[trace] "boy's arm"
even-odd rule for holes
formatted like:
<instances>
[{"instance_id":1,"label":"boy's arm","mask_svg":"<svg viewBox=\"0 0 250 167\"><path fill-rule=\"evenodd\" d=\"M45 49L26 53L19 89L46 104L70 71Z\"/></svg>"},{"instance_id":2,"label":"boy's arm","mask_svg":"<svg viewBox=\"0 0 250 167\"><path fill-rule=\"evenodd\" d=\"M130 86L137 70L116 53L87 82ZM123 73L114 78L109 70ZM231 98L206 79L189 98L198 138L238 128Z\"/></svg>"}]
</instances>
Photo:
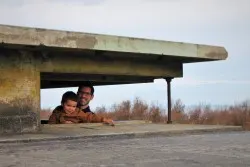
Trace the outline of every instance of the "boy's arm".
<instances>
[{"instance_id":1,"label":"boy's arm","mask_svg":"<svg viewBox=\"0 0 250 167\"><path fill-rule=\"evenodd\" d=\"M49 116L48 124L58 124L60 120L59 120L58 116L62 111L61 110L61 106L57 106L53 111L50 117Z\"/></svg>"},{"instance_id":2,"label":"boy's arm","mask_svg":"<svg viewBox=\"0 0 250 167\"><path fill-rule=\"evenodd\" d=\"M79 123L80 121L80 120L77 115L68 115L66 114L63 118L64 123Z\"/></svg>"},{"instance_id":3,"label":"boy's arm","mask_svg":"<svg viewBox=\"0 0 250 167\"><path fill-rule=\"evenodd\" d=\"M55 111L54 110L49 118L48 123L49 124L56 124L57 122L57 116L55 115L57 115Z\"/></svg>"}]
</instances>

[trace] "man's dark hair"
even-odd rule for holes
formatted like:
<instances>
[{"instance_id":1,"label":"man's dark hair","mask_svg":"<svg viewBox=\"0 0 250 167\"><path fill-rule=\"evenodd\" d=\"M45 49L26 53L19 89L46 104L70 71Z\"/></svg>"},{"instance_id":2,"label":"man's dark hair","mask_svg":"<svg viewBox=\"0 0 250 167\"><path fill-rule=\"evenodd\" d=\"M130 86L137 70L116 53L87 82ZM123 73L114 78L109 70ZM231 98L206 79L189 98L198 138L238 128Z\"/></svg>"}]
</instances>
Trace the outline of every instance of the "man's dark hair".
<instances>
[{"instance_id":1,"label":"man's dark hair","mask_svg":"<svg viewBox=\"0 0 250 167\"><path fill-rule=\"evenodd\" d=\"M76 94L72 91L68 91L64 93L62 97L61 103L63 104L64 103L68 100L71 100L77 102L78 98Z\"/></svg>"},{"instance_id":2,"label":"man's dark hair","mask_svg":"<svg viewBox=\"0 0 250 167\"><path fill-rule=\"evenodd\" d=\"M79 85L78 89L77 93L78 92L84 87L89 87L91 89L91 93L93 96L94 92L94 87L93 86L90 82L86 82L86 83Z\"/></svg>"}]
</instances>

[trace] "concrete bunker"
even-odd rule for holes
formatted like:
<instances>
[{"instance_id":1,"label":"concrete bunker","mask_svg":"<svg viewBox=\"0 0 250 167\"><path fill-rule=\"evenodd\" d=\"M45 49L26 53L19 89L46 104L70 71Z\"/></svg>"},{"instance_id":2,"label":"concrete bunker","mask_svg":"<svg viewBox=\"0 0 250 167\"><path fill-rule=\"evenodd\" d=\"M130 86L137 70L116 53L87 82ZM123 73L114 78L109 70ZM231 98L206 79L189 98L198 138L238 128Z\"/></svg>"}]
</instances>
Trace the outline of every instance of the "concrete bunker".
<instances>
[{"instance_id":1,"label":"concrete bunker","mask_svg":"<svg viewBox=\"0 0 250 167\"><path fill-rule=\"evenodd\" d=\"M34 132L41 130L40 121L40 89L69 87L78 86L81 82L90 81L95 85L104 85L123 84L152 82L156 79L162 78L166 79L168 88L168 123L171 123L171 97L170 84L172 79L176 77L183 77L183 64L188 63L208 61L223 60L227 58L227 52L223 47L164 41L114 36L63 31L34 28L0 25L0 95L0 133L11 133Z\"/></svg>"}]
</instances>

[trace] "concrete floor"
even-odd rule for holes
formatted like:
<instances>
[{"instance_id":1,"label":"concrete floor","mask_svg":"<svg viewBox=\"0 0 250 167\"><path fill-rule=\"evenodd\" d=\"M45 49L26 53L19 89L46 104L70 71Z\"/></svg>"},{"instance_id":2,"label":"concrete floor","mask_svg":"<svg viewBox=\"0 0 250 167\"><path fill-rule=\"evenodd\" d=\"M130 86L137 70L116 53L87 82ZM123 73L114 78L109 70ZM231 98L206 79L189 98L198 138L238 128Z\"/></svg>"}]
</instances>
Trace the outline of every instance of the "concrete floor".
<instances>
[{"instance_id":1,"label":"concrete floor","mask_svg":"<svg viewBox=\"0 0 250 167\"><path fill-rule=\"evenodd\" d=\"M103 137L108 138L108 137L112 138L117 137L121 138L128 137L135 137L158 136L168 136L188 134L193 134L217 132L234 131L241 131L243 127L235 126L230 126L208 125L201 125L179 124L157 124L147 123L143 121L124 121L122 122L116 122L114 127L105 125L100 123L84 124L74 124L70 125L68 124L50 125L46 124L42 125L42 130L37 133L24 134L6 135L0 135L0 143L25 142L34 142L52 140L64 140L68 139L91 138L98 138Z\"/></svg>"},{"instance_id":2,"label":"concrete floor","mask_svg":"<svg viewBox=\"0 0 250 167\"><path fill-rule=\"evenodd\" d=\"M165 137L129 138L113 138L112 140L109 138L94 138L53 141L46 141L26 143L0 143L0 167L24 167L28 166L45 167L53 166L54 167L96 167L94 166L103 167L166 167L201 167L245 167L250 166L250 133L241 131L242 132L234 132L212 133L190 135Z\"/></svg>"}]
</instances>

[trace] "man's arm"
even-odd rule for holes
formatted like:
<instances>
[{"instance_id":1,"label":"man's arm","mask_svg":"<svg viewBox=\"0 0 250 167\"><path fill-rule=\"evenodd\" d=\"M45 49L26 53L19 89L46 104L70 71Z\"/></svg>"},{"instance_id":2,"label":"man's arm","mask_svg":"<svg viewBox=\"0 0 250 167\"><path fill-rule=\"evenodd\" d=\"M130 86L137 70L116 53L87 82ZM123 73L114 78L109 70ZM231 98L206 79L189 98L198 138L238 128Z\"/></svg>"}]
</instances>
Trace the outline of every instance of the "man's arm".
<instances>
[{"instance_id":1,"label":"man's arm","mask_svg":"<svg viewBox=\"0 0 250 167\"><path fill-rule=\"evenodd\" d=\"M78 115L78 117L81 121L87 123L85 122L92 123L106 123L110 125L114 125L113 121L112 119L108 119L97 115L98 114L94 114L90 112L86 113L82 112L79 112Z\"/></svg>"}]
</instances>

